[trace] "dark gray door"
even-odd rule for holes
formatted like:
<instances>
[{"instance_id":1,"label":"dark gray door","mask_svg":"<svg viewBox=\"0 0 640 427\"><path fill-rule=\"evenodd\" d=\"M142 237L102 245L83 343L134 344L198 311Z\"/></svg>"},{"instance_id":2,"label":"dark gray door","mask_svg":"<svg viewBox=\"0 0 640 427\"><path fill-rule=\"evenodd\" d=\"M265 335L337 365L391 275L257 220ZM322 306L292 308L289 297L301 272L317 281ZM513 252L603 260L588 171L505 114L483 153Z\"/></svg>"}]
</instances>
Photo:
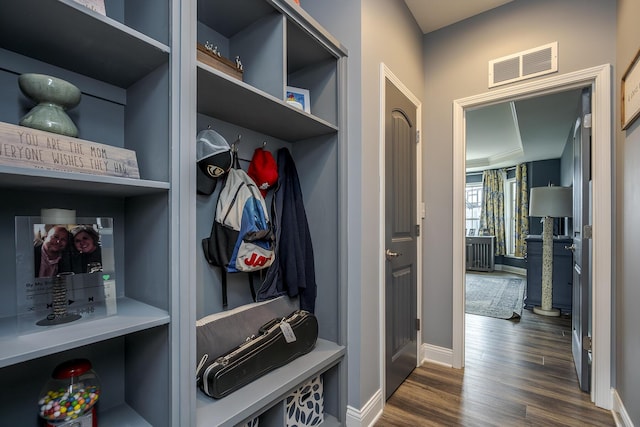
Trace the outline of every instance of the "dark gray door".
<instances>
[{"instance_id":1,"label":"dark gray door","mask_svg":"<svg viewBox=\"0 0 640 427\"><path fill-rule=\"evenodd\" d=\"M576 122L573 141L574 149L573 221L573 241L574 257L572 311L572 352L581 390L590 392L591 364L591 305L592 297L591 293L590 258L590 233L591 219L590 212L591 154L591 88L584 88L582 94L579 107L580 116Z\"/></svg>"},{"instance_id":2,"label":"dark gray door","mask_svg":"<svg viewBox=\"0 0 640 427\"><path fill-rule=\"evenodd\" d=\"M415 367L417 362L417 251L416 152L417 139L416 130L416 107L392 83L386 80L385 123L385 213L386 217L385 232L385 255L386 259L385 280L386 315L386 347L385 352L386 380L386 398L388 399Z\"/></svg>"}]
</instances>

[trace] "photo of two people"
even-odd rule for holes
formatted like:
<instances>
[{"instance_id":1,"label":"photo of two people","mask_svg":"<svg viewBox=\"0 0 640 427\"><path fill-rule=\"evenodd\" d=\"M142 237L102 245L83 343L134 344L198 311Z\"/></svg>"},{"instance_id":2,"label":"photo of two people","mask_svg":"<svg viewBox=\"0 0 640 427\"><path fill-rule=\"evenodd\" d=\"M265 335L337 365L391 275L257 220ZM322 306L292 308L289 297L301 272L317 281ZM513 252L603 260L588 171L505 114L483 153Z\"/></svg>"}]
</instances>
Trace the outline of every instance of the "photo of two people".
<instances>
[{"instance_id":1,"label":"photo of two people","mask_svg":"<svg viewBox=\"0 0 640 427\"><path fill-rule=\"evenodd\" d=\"M102 271L102 250L98 228L96 224L65 224L34 224L34 278L54 277L62 273L90 273Z\"/></svg>"}]
</instances>

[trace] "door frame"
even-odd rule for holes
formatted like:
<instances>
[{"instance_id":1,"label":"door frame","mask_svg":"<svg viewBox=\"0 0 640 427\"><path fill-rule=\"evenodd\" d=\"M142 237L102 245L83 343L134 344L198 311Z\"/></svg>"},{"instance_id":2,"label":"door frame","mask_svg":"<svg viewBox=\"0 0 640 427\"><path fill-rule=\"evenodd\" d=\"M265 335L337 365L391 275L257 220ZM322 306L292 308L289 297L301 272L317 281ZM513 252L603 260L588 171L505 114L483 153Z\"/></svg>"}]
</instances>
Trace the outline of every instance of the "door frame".
<instances>
[{"instance_id":1,"label":"door frame","mask_svg":"<svg viewBox=\"0 0 640 427\"><path fill-rule=\"evenodd\" d=\"M399 91L409 99L416 109L416 129L420 137L416 147L416 217L420 224L421 232L416 239L417 279L417 316L421 324L422 318L422 236L424 213L422 198L422 161L421 102L384 63L381 63L379 80L380 88L379 135L379 191L380 195L379 202L379 214L380 220L378 260L379 269L378 274L379 280L379 310L380 316L379 331L385 331L386 319L385 276L386 259L384 255L385 241L385 226L386 221L385 208L385 186L386 182L385 173L385 110L386 92L385 83L388 79ZM380 337L379 360L381 389L383 400L386 393L385 357L386 336L383 332ZM417 366L421 363L421 328L417 332L417 352L416 356Z\"/></svg>"},{"instance_id":2,"label":"door frame","mask_svg":"<svg viewBox=\"0 0 640 427\"><path fill-rule=\"evenodd\" d=\"M605 409L612 409L611 377L612 273L612 165L612 95L611 64L606 64L595 67L501 89L453 101L453 296L453 332L452 351L453 366L461 369L464 365L465 327L465 297L464 282L465 238L464 234L465 212L464 207L466 144L465 110L507 101L563 91L570 89L588 86L592 87L593 126L592 130L593 224L593 262L591 266L593 298L592 307L593 353L591 399L596 405Z\"/></svg>"}]
</instances>

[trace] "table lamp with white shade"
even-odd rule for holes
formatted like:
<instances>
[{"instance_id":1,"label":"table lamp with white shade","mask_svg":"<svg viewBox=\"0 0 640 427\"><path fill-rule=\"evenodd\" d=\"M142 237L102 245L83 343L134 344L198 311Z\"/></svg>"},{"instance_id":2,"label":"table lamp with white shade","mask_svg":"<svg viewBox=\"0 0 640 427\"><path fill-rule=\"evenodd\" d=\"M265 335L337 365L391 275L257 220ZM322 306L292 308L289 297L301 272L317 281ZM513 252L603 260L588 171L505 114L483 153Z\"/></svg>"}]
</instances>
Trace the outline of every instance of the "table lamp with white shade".
<instances>
[{"instance_id":1,"label":"table lamp with white shade","mask_svg":"<svg viewBox=\"0 0 640 427\"><path fill-rule=\"evenodd\" d=\"M552 308L552 299L553 289L552 285L553 255L553 222L554 218L572 217L573 196L571 187L550 186L545 187L536 187L531 189L529 204L529 216L543 218L542 246L542 285L541 306L533 308L534 313L549 316L560 316L560 310Z\"/></svg>"}]
</instances>

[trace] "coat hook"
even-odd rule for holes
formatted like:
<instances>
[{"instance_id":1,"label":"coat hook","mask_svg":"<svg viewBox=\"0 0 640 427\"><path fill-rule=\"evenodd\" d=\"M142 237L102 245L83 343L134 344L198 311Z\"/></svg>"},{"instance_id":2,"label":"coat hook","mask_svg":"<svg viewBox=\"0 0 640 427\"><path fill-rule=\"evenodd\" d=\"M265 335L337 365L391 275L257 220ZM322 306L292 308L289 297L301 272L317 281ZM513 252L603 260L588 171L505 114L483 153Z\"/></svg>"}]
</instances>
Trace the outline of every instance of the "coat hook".
<instances>
[{"instance_id":1,"label":"coat hook","mask_svg":"<svg viewBox=\"0 0 640 427\"><path fill-rule=\"evenodd\" d=\"M262 147L264 148L262 149L266 148L267 144L267 141L263 141Z\"/></svg>"},{"instance_id":2,"label":"coat hook","mask_svg":"<svg viewBox=\"0 0 640 427\"><path fill-rule=\"evenodd\" d=\"M237 152L238 150L237 145L242 141L240 141L242 137L241 134L238 134L237 139L231 144L231 148L233 152Z\"/></svg>"}]
</instances>

